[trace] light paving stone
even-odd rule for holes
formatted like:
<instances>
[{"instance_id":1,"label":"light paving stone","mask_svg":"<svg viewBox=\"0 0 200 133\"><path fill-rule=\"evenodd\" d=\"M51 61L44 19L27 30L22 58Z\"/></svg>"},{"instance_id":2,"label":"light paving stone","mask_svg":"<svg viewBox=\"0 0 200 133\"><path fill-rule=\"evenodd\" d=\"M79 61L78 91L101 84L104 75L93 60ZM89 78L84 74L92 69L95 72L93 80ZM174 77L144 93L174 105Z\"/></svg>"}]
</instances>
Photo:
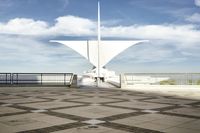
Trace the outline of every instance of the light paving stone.
<instances>
[{"instance_id":1,"label":"light paving stone","mask_svg":"<svg viewBox=\"0 0 200 133\"><path fill-rule=\"evenodd\" d=\"M145 123L137 124L134 125L137 127L148 129L157 131L161 131L161 132L166 129L171 127L173 126L168 125L156 124L148 122Z\"/></svg>"},{"instance_id":2,"label":"light paving stone","mask_svg":"<svg viewBox=\"0 0 200 133\"><path fill-rule=\"evenodd\" d=\"M102 104L95 103L93 103L89 105L93 106L100 106Z\"/></svg>"},{"instance_id":3,"label":"light paving stone","mask_svg":"<svg viewBox=\"0 0 200 133\"><path fill-rule=\"evenodd\" d=\"M41 102L46 101L48 100L37 98L23 98L19 99L12 99L0 100L2 103L7 103L12 104L23 103L36 102Z\"/></svg>"},{"instance_id":4,"label":"light paving stone","mask_svg":"<svg viewBox=\"0 0 200 133\"><path fill-rule=\"evenodd\" d=\"M4 99L19 99L24 97L12 95L2 95L4 96L0 96L0 101Z\"/></svg>"},{"instance_id":5,"label":"light paving stone","mask_svg":"<svg viewBox=\"0 0 200 133\"><path fill-rule=\"evenodd\" d=\"M0 106L5 107L12 106L14 104L3 104Z\"/></svg>"},{"instance_id":6,"label":"light paving stone","mask_svg":"<svg viewBox=\"0 0 200 133\"><path fill-rule=\"evenodd\" d=\"M19 104L22 106L34 108L39 109L49 109L53 108L66 107L75 106L80 105L84 105L82 104L70 102L63 102L57 101L53 101L51 102L41 102L37 103L23 104Z\"/></svg>"},{"instance_id":7,"label":"light paving stone","mask_svg":"<svg viewBox=\"0 0 200 133\"><path fill-rule=\"evenodd\" d=\"M83 123L91 124L89 125L94 125L98 124L105 123L105 121L103 121L95 119L89 119L91 120L83 121Z\"/></svg>"},{"instance_id":8,"label":"light paving stone","mask_svg":"<svg viewBox=\"0 0 200 133\"><path fill-rule=\"evenodd\" d=\"M97 97L93 97L91 98L85 98L79 99L69 100L72 101L82 102L91 103L99 103L112 102L116 102L121 100L112 99L104 98Z\"/></svg>"},{"instance_id":9,"label":"light paving stone","mask_svg":"<svg viewBox=\"0 0 200 133\"><path fill-rule=\"evenodd\" d=\"M195 121L191 121L180 125L178 125L178 127L182 128L193 129L191 130L196 130L200 131L200 120L193 120Z\"/></svg>"},{"instance_id":10,"label":"light paving stone","mask_svg":"<svg viewBox=\"0 0 200 133\"><path fill-rule=\"evenodd\" d=\"M184 128L180 127L182 128L178 127L171 127L173 128L168 128L164 130L163 131L163 132L172 133L199 133L199 130L195 130Z\"/></svg>"},{"instance_id":11,"label":"light paving stone","mask_svg":"<svg viewBox=\"0 0 200 133\"><path fill-rule=\"evenodd\" d=\"M60 117L50 116L45 114L35 113L29 113L20 115L7 116L1 117L0 122L0 128L2 133L5 131L10 130L10 131L15 132L23 131L35 129L47 127L58 125L71 123L75 122L75 121L67 119L59 118Z\"/></svg>"},{"instance_id":12,"label":"light paving stone","mask_svg":"<svg viewBox=\"0 0 200 133\"><path fill-rule=\"evenodd\" d=\"M83 96L69 95L68 93L67 95L62 95L50 96L46 96L42 97L45 98L58 99L63 99L61 100L66 99L70 99L83 98Z\"/></svg>"},{"instance_id":13,"label":"light paving stone","mask_svg":"<svg viewBox=\"0 0 200 133\"><path fill-rule=\"evenodd\" d=\"M173 126L177 126L182 124L187 123L194 121L194 119L190 118L179 117L175 116L167 116L162 119L158 119L158 120L151 121L151 123L156 124L166 125Z\"/></svg>"},{"instance_id":14,"label":"light paving stone","mask_svg":"<svg viewBox=\"0 0 200 133\"><path fill-rule=\"evenodd\" d=\"M128 133L128 132L120 130L118 130L114 129L101 126L99 126L92 128L89 126L85 126L83 127L75 128L64 130L53 132L51 133Z\"/></svg>"},{"instance_id":15,"label":"light paving stone","mask_svg":"<svg viewBox=\"0 0 200 133\"><path fill-rule=\"evenodd\" d=\"M149 129L156 130L160 131L165 129L180 125L181 124L182 124L194 121L196 119L181 117L173 116L158 114L144 114L146 115L142 115L133 117L124 118L126 119L121 119L113 121L114 122L120 124L122 124L130 126L135 126ZM156 129L153 129L154 128Z\"/></svg>"},{"instance_id":16,"label":"light paving stone","mask_svg":"<svg viewBox=\"0 0 200 133\"><path fill-rule=\"evenodd\" d=\"M56 96L60 94L55 94L46 92L44 93L39 93L27 94L26 96L36 97L40 97L51 96Z\"/></svg>"},{"instance_id":17,"label":"light paving stone","mask_svg":"<svg viewBox=\"0 0 200 133\"><path fill-rule=\"evenodd\" d=\"M116 95L114 96L108 96L111 98L115 98L124 99L132 101L133 100L137 100L147 98L149 97L140 96L126 95Z\"/></svg>"},{"instance_id":18,"label":"light paving stone","mask_svg":"<svg viewBox=\"0 0 200 133\"><path fill-rule=\"evenodd\" d=\"M107 92L106 94L106 92L100 93L98 90L95 94L94 90L92 93L84 93L86 92L77 94L80 95L85 96L89 97L87 96L91 97L95 96L99 97L104 96L110 96L114 94L112 93Z\"/></svg>"},{"instance_id":19,"label":"light paving stone","mask_svg":"<svg viewBox=\"0 0 200 133\"><path fill-rule=\"evenodd\" d=\"M48 110L41 109L39 110L31 110L31 112L36 113L47 112Z\"/></svg>"},{"instance_id":20,"label":"light paving stone","mask_svg":"<svg viewBox=\"0 0 200 133\"><path fill-rule=\"evenodd\" d=\"M24 112L25 110L13 108L14 107L0 107L0 115L12 113Z\"/></svg>"},{"instance_id":21,"label":"light paving stone","mask_svg":"<svg viewBox=\"0 0 200 133\"><path fill-rule=\"evenodd\" d=\"M165 103L178 104L188 104L193 103L198 101L189 100L177 99L164 98L160 98L158 99L144 100L147 101L152 102Z\"/></svg>"},{"instance_id":22,"label":"light paving stone","mask_svg":"<svg viewBox=\"0 0 200 133\"><path fill-rule=\"evenodd\" d=\"M154 109L166 107L171 106L171 105L164 104L152 103L137 101L131 101L129 102L122 102L107 104L109 105L121 107L123 107L136 108L141 109Z\"/></svg>"},{"instance_id":23,"label":"light paving stone","mask_svg":"<svg viewBox=\"0 0 200 133\"><path fill-rule=\"evenodd\" d=\"M157 113L161 111L151 110L143 110L140 112L151 113Z\"/></svg>"},{"instance_id":24,"label":"light paving stone","mask_svg":"<svg viewBox=\"0 0 200 133\"><path fill-rule=\"evenodd\" d=\"M102 106L87 106L85 107L80 107L65 109L54 110L52 111L61 113L74 115L83 117L92 118L101 118L114 115L126 113L134 112L136 111L125 109L121 109L108 107Z\"/></svg>"},{"instance_id":25,"label":"light paving stone","mask_svg":"<svg viewBox=\"0 0 200 133\"><path fill-rule=\"evenodd\" d=\"M147 122L151 122L151 121L164 118L164 116L159 114L144 114L146 115L142 115L130 117L122 119L120 119L113 121L113 122L126 125L133 126L136 124L144 123Z\"/></svg>"},{"instance_id":26,"label":"light paving stone","mask_svg":"<svg viewBox=\"0 0 200 133\"><path fill-rule=\"evenodd\" d=\"M200 108L184 108L186 107L182 108L175 109L169 110L164 112L166 112L178 114L180 114L192 116L196 116L200 117Z\"/></svg>"},{"instance_id":27,"label":"light paving stone","mask_svg":"<svg viewBox=\"0 0 200 133\"><path fill-rule=\"evenodd\" d=\"M178 106L190 108L193 106L185 104L181 104Z\"/></svg>"}]
</instances>

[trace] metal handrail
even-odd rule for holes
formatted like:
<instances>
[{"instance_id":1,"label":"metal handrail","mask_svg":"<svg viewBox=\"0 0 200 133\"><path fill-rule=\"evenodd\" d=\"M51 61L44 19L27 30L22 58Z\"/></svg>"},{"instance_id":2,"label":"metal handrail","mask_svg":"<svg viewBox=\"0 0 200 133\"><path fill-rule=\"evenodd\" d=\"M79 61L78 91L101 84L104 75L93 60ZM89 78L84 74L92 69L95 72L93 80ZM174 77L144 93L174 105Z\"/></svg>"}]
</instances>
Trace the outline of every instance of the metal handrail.
<instances>
[{"instance_id":1,"label":"metal handrail","mask_svg":"<svg viewBox=\"0 0 200 133\"><path fill-rule=\"evenodd\" d=\"M174 85L200 85L200 73L125 73L124 75L124 79L127 83L136 84L146 84L144 83L151 84L156 84L169 85L167 84ZM148 79L153 79L155 82L157 79L157 82L151 83L147 81L148 77L150 78ZM145 78L138 78L140 77L144 76L143 77ZM159 78L160 79L163 78L160 82ZM165 78L169 78L168 79L164 79ZM146 77L146 81L145 79Z\"/></svg>"},{"instance_id":2,"label":"metal handrail","mask_svg":"<svg viewBox=\"0 0 200 133\"><path fill-rule=\"evenodd\" d=\"M29 84L46 85L54 85L52 84L59 85L71 85L73 79L73 73L0 73L0 84L18 85L21 84Z\"/></svg>"}]
</instances>

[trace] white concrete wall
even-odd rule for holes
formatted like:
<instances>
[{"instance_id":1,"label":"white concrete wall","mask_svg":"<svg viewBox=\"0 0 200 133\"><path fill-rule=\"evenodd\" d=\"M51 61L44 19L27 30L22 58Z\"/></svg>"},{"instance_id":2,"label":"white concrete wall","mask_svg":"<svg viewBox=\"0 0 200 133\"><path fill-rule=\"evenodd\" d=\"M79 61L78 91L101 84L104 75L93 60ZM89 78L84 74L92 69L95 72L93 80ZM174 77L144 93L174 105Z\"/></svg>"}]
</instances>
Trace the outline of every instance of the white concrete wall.
<instances>
[{"instance_id":1,"label":"white concrete wall","mask_svg":"<svg viewBox=\"0 0 200 133\"><path fill-rule=\"evenodd\" d=\"M161 95L177 96L179 97L192 99L196 99L200 100L200 85L156 85L142 84L138 84L128 85L123 75L121 75L121 89L125 90L136 91L147 93L153 93Z\"/></svg>"},{"instance_id":2,"label":"white concrete wall","mask_svg":"<svg viewBox=\"0 0 200 133\"><path fill-rule=\"evenodd\" d=\"M161 95L177 96L179 97L192 99L196 99L200 100L200 86L196 85L134 85L130 86L122 86L124 87L120 89L124 90L137 91L147 93L153 93Z\"/></svg>"}]
</instances>

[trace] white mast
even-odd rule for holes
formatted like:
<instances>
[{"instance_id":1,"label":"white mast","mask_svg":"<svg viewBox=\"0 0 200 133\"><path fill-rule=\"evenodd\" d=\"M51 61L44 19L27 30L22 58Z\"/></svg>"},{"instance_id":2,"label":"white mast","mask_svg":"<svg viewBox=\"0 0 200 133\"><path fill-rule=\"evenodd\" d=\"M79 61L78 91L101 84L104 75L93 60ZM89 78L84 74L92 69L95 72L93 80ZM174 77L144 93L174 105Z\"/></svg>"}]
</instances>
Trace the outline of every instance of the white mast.
<instances>
[{"instance_id":1,"label":"white mast","mask_svg":"<svg viewBox=\"0 0 200 133\"><path fill-rule=\"evenodd\" d=\"M100 3L98 0L98 28L97 26L98 34L98 64L97 68L98 66L97 71L98 76L97 79L97 88L99 86L100 78L100 46L101 38L100 25Z\"/></svg>"}]
</instances>

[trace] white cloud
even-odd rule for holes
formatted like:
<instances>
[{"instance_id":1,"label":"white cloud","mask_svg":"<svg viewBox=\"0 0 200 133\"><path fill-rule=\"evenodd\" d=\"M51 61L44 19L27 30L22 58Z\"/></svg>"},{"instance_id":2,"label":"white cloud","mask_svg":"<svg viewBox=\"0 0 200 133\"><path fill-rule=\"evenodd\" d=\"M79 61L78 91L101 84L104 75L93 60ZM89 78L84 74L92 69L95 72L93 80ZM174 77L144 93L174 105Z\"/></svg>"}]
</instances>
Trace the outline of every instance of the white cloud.
<instances>
[{"instance_id":1,"label":"white cloud","mask_svg":"<svg viewBox=\"0 0 200 133\"><path fill-rule=\"evenodd\" d=\"M96 36L96 21L91 20L86 18L82 18L77 16L72 16L68 15L68 16L59 17L55 20L55 24L51 26L47 22L43 21L24 18L16 18L11 20L6 23L0 23L0 34L28 35L40 38L43 37L66 35L67 36ZM117 37L131 39L137 38L138 39L146 39L153 40L157 39L160 40L164 40L168 42L173 42L173 44L177 46L186 48L195 47L200 45L200 40L199 38L200 34L200 30L196 26L191 24L189 25L180 25L165 24L161 25L141 25L119 26L102 26L102 37Z\"/></svg>"},{"instance_id":2,"label":"white cloud","mask_svg":"<svg viewBox=\"0 0 200 133\"><path fill-rule=\"evenodd\" d=\"M135 25L131 26L126 26L108 27L110 28L104 27L102 29L102 34L106 35L104 36L117 37L133 38L150 39L156 39L163 40L180 43L184 46L189 47L195 45L200 42L199 35L200 37L200 31L198 31L194 25L179 25L181 26L175 25L146 25L142 26L138 25Z\"/></svg>"},{"instance_id":3,"label":"white cloud","mask_svg":"<svg viewBox=\"0 0 200 133\"><path fill-rule=\"evenodd\" d=\"M25 35L42 35L47 33L48 25L46 22L42 21L35 21L31 19L23 18L17 18L10 20L8 23L4 24L5 23L0 23L0 33L3 34L8 34Z\"/></svg>"},{"instance_id":4,"label":"white cloud","mask_svg":"<svg viewBox=\"0 0 200 133\"><path fill-rule=\"evenodd\" d=\"M200 14L199 13L195 13L192 15L187 17L186 20L190 22L199 23L200 21Z\"/></svg>"},{"instance_id":5,"label":"white cloud","mask_svg":"<svg viewBox=\"0 0 200 133\"><path fill-rule=\"evenodd\" d=\"M195 0L195 5L200 7L200 0Z\"/></svg>"},{"instance_id":6,"label":"white cloud","mask_svg":"<svg viewBox=\"0 0 200 133\"><path fill-rule=\"evenodd\" d=\"M17 70L24 70L20 68L26 68L28 73L29 67L34 71L39 72L43 71L48 72L45 68L50 68L49 71L53 70L57 72L65 72L67 71L74 72L81 72L88 69L90 67L89 63L82 58L74 52L66 50L70 50L65 47L66 46L56 45L57 47L51 48L53 44L49 45L48 42L44 43L37 40L43 37L48 37L49 41L53 36L67 35L65 36L96 36L96 22L92 20L75 16L63 16L56 19L54 24L51 27L48 22L43 21L24 18L16 18L11 20L6 23L0 23L0 56L0 60L1 66L0 67L1 71L6 70L6 71L15 70L14 65L5 65L10 63L13 64L18 64L16 70L18 72ZM199 53L199 49L197 49L200 45L200 32L196 26L192 24L188 25L176 25L165 24L161 25L144 25L116 26L110 25L102 26L102 37L111 37L131 39L137 38L138 39L149 39L151 43L141 47L135 50L131 49L119 58L119 56L117 60L125 61L130 62L141 63L156 62L160 62L164 61L170 63L187 61L187 57L194 58L198 58ZM169 45L173 45L173 48L166 48L165 46ZM83 67L79 67L81 63L84 63ZM30 67L29 64L34 64ZM176 51L173 49L179 49ZM192 50L196 48L196 51ZM179 53L180 55L175 54ZM11 67L8 69L7 67Z\"/></svg>"},{"instance_id":7,"label":"white cloud","mask_svg":"<svg viewBox=\"0 0 200 133\"><path fill-rule=\"evenodd\" d=\"M76 35L74 36L81 35L91 35L94 33L94 29L96 28L95 22L91 20L74 16L64 16L56 19L56 24L51 27L49 27L47 22L41 21L40 20L36 21L32 19L22 18L16 18L11 20L6 23L0 23L0 34L8 34L25 35L40 36L59 35Z\"/></svg>"},{"instance_id":8,"label":"white cloud","mask_svg":"<svg viewBox=\"0 0 200 133\"><path fill-rule=\"evenodd\" d=\"M56 19L56 23L53 27L49 28L50 33L54 34L67 35L90 35L94 34L94 30L96 27L95 22L91 20L84 18L74 16L70 16L70 15L68 16L60 17Z\"/></svg>"},{"instance_id":9,"label":"white cloud","mask_svg":"<svg viewBox=\"0 0 200 133\"><path fill-rule=\"evenodd\" d=\"M80 73L90 67L90 65L85 59L81 57L70 49L66 47L63 45L59 45L53 46L47 43L45 43L41 41L39 41L34 38L25 38L22 36L14 36L0 35L0 68L1 72L55 72L80 72ZM79 68L82 64L83 68Z\"/></svg>"}]
</instances>

